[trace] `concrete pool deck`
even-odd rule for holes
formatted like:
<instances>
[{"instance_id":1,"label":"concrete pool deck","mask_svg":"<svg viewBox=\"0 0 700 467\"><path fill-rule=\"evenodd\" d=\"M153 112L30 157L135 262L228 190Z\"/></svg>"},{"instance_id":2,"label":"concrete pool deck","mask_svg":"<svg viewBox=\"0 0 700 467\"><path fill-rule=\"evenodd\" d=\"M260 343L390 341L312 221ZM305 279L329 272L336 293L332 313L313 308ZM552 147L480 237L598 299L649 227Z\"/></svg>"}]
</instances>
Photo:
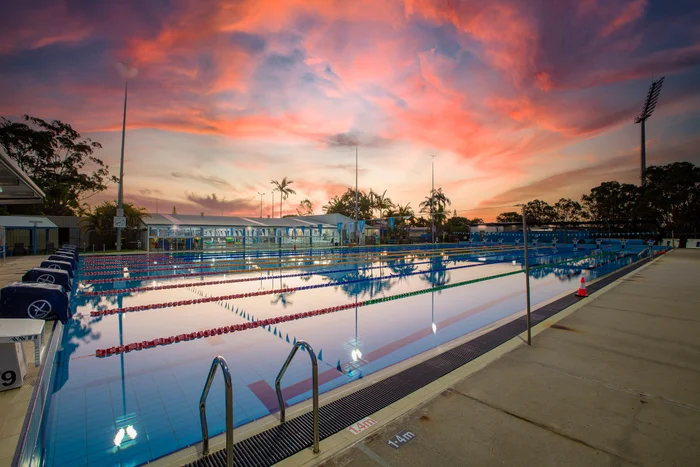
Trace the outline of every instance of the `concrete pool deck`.
<instances>
[{"instance_id":1,"label":"concrete pool deck","mask_svg":"<svg viewBox=\"0 0 700 467\"><path fill-rule=\"evenodd\" d=\"M22 387L6 391L0 392L0 467L9 466L14 455L19 437L28 409L32 393L37 382L37 378L40 368L34 366L32 356L34 351L32 342L23 342L23 347L27 360L27 373ZM41 262L47 259L48 255L9 257L5 261L0 269L0 289L12 282L20 281L25 272L34 267L38 267ZM51 326L46 326L44 332L44 341L46 346L51 332Z\"/></svg>"},{"instance_id":2,"label":"concrete pool deck","mask_svg":"<svg viewBox=\"0 0 700 467\"><path fill-rule=\"evenodd\" d=\"M321 442L321 453L314 456L308 449L283 461L278 465L372 466L471 465L552 465L679 466L696 465L700 456L700 285L700 251L676 250L607 286L600 292L535 327L532 348L515 339L372 416L378 423L357 436L345 430ZM407 430L414 436L397 449L386 443Z\"/></svg>"}]
</instances>

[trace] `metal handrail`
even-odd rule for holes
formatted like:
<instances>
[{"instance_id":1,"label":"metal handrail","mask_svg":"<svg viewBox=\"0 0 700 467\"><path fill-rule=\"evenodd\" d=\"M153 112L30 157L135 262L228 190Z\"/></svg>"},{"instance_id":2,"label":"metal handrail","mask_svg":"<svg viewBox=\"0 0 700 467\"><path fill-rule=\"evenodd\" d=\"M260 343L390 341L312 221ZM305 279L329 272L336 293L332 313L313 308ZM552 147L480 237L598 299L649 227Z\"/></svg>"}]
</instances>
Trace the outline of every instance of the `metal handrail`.
<instances>
[{"instance_id":1,"label":"metal handrail","mask_svg":"<svg viewBox=\"0 0 700 467\"><path fill-rule=\"evenodd\" d=\"M234 441L233 430L233 396L231 375L226 360L221 356L217 356L213 361L201 396L199 405L202 430L202 454L206 456L209 452L209 440L208 427L206 417L206 400L211 386L216 373L217 366L221 367L225 385L226 415L226 445L227 467L234 467L233 450Z\"/></svg>"},{"instance_id":2,"label":"metal handrail","mask_svg":"<svg viewBox=\"0 0 700 467\"><path fill-rule=\"evenodd\" d=\"M299 339L294 345L288 357L278 375L275 382L277 396L280 409L280 422L284 424L285 418L285 406L281 391L281 380L296 353L300 347L304 347L308 352L311 360L312 368L313 413L313 453L319 453L319 413L318 390L318 369L317 358L311 346L305 341Z\"/></svg>"}]
</instances>

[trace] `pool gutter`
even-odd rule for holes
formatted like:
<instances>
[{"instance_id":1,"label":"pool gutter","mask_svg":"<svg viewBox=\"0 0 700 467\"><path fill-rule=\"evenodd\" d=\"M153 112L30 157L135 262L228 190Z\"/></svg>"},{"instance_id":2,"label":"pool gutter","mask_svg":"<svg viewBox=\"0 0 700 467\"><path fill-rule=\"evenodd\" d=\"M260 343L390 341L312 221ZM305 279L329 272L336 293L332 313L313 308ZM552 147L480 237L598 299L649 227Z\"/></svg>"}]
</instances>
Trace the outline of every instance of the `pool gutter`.
<instances>
[{"instance_id":1,"label":"pool gutter","mask_svg":"<svg viewBox=\"0 0 700 467\"><path fill-rule=\"evenodd\" d=\"M29 467L41 464L41 452L36 452L40 435L42 419L45 411L49 393L52 386L55 374L54 368L56 355L63 335L64 327L57 319L53 324L50 337L44 353L37 379L29 403L27 413L19 436L11 467Z\"/></svg>"}]
</instances>

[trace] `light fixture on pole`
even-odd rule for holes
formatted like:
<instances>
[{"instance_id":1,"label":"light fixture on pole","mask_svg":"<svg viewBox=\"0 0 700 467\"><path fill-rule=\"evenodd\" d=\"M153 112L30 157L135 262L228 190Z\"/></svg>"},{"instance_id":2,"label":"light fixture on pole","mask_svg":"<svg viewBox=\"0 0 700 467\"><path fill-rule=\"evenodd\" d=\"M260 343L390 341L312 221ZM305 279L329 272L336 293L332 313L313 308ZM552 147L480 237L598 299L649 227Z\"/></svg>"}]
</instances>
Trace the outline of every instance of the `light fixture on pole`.
<instances>
[{"instance_id":1,"label":"light fixture on pole","mask_svg":"<svg viewBox=\"0 0 700 467\"><path fill-rule=\"evenodd\" d=\"M652 114L657 104L658 99L665 77L662 77L651 83L646 99L641 112L634 120L635 123L641 123L641 179L641 187L645 187L646 183L646 179L645 175L646 171L646 160L645 137L645 122Z\"/></svg>"},{"instance_id":2,"label":"light fixture on pole","mask_svg":"<svg viewBox=\"0 0 700 467\"><path fill-rule=\"evenodd\" d=\"M117 63L116 68L125 81L124 96L123 123L122 128L119 177L117 217L123 217L123 190L124 158L125 136L127 104L128 88L128 80L136 76L138 73L138 69L122 63ZM116 245L117 251L121 251L122 227L117 227L117 241Z\"/></svg>"},{"instance_id":3,"label":"light fixture on pole","mask_svg":"<svg viewBox=\"0 0 700 467\"><path fill-rule=\"evenodd\" d=\"M263 196L266 194L264 193L258 192L258 193L260 196L260 218L262 218L263 200Z\"/></svg>"},{"instance_id":4,"label":"light fixture on pole","mask_svg":"<svg viewBox=\"0 0 700 467\"><path fill-rule=\"evenodd\" d=\"M274 194L275 190L273 189L271 193L271 218L274 218Z\"/></svg>"}]
</instances>

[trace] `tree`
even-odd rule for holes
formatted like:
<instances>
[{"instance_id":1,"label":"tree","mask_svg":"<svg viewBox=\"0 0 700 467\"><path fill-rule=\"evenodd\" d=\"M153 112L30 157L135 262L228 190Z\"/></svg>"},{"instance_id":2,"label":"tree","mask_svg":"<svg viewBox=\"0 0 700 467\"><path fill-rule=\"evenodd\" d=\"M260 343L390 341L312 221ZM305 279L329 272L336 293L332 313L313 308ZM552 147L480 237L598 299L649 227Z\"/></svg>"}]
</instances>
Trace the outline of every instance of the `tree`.
<instances>
[{"instance_id":1,"label":"tree","mask_svg":"<svg viewBox=\"0 0 700 467\"><path fill-rule=\"evenodd\" d=\"M526 206L526 215L528 224L545 224L554 221L556 216L554 208L544 201L536 199L527 203Z\"/></svg>"},{"instance_id":2,"label":"tree","mask_svg":"<svg viewBox=\"0 0 700 467\"><path fill-rule=\"evenodd\" d=\"M646 174L647 184L642 196L642 204L644 213L656 219L664 228L678 232L690 232L700 227L700 168L688 162L677 162L664 166L652 166L647 169Z\"/></svg>"},{"instance_id":3,"label":"tree","mask_svg":"<svg viewBox=\"0 0 700 467\"><path fill-rule=\"evenodd\" d=\"M177 209L175 205L174 204L172 210L171 214L173 215L177 215Z\"/></svg>"},{"instance_id":4,"label":"tree","mask_svg":"<svg viewBox=\"0 0 700 467\"><path fill-rule=\"evenodd\" d=\"M288 199L290 194L296 194L296 191L289 187L293 182L292 180L288 180L286 176L279 182L272 179L271 184L275 186L275 190L280 192L280 218L282 218L282 201Z\"/></svg>"},{"instance_id":5,"label":"tree","mask_svg":"<svg viewBox=\"0 0 700 467\"><path fill-rule=\"evenodd\" d=\"M640 196L638 188L634 185L630 184L622 184L616 181L607 181L592 189L589 195L582 195L582 203L592 221L604 223L616 220L630 221L636 218L640 201Z\"/></svg>"},{"instance_id":6,"label":"tree","mask_svg":"<svg viewBox=\"0 0 700 467\"><path fill-rule=\"evenodd\" d=\"M336 195L332 198L323 207L324 212L328 214L333 213L341 214L354 219L355 215L355 189L349 188L341 197ZM371 220L373 216L372 213L372 203L369 196L364 192L360 190L357 197L358 215L358 220Z\"/></svg>"},{"instance_id":7,"label":"tree","mask_svg":"<svg viewBox=\"0 0 700 467\"><path fill-rule=\"evenodd\" d=\"M568 198L561 198L554 206L554 212L555 220L559 222L575 222L583 219L583 209L580 203Z\"/></svg>"},{"instance_id":8,"label":"tree","mask_svg":"<svg viewBox=\"0 0 700 467\"><path fill-rule=\"evenodd\" d=\"M435 221L438 226L447 218L446 206L451 204L450 198L449 200L443 192L441 187L435 190L431 190L431 192L420 204L421 212L431 214Z\"/></svg>"},{"instance_id":9,"label":"tree","mask_svg":"<svg viewBox=\"0 0 700 467\"><path fill-rule=\"evenodd\" d=\"M504 212L499 214L496 219L497 222L508 223L517 222L522 224L522 216L520 213L511 211L512 212Z\"/></svg>"},{"instance_id":10,"label":"tree","mask_svg":"<svg viewBox=\"0 0 700 467\"><path fill-rule=\"evenodd\" d=\"M311 201L307 199L305 199L300 202L299 208L297 208L297 212L299 216L313 215L313 205Z\"/></svg>"},{"instance_id":11,"label":"tree","mask_svg":"<svg viewBox=\"0 0 700 467\"><path fill-rule=\"evenodd\" d=\"M109 183L118 181L117 177L110 177L108 167L98 158L93 155L96 150L102 148L100 144L89 139L81 139L81 135L68 124L58 120L48 121L24 115L21 122L12 122L4 117L0 118L0 146L9 157L16 161L18 165L46 194L44 204L40 209L42 213L52 215L72 215L79 210L82 202L97 193L104 191Z\"/></svg>"},{"instance_id":12,"label":"tree","mask_svg":"<svg viewBox=\"0 0 700 467\"><path fill-rule=\"evenodd\" d=\"M107 244L115 244L116 240L116 232L113 225L114 219L118 205L116 201L110 202L105 200L102 204L92 207L85 205L80 208L79 215L84 219L81 219L81 228L84 233L92 231L96 232ZM142 226L142 219L149 216L146 208L140 207L136 207L130 203L123 203L124 214L127 220L127 226L123 231L125 243L138 240L138 233Z\"/></svg>"},{"instance_id":13,"label":"tree","mask_svg":"<svg viewBox=\"0 0 700 467\"><path fill-rule=\"evenodd\" d=\"M406 234L409 226L412 222L414 218L414 212L409 203L405 205L398 204L388 208L385 212L386 218L393 217L395 218L393 232L388 233L393 237L400 237Z\"/></svg>"},{"instance_id":14,"label":"tree","mask_svg":"<svg viewBox=\"0 0 700 467\"><path fill-rule=\"evenodd\" d=\"M388 209L392 208L393 206L391 199L386 196L387 189L381 195L377 193L370 189L369 197L372 204L372 209L378 211L378 217L383 217L383 212Z\"/></svg>"}]
</instances>

